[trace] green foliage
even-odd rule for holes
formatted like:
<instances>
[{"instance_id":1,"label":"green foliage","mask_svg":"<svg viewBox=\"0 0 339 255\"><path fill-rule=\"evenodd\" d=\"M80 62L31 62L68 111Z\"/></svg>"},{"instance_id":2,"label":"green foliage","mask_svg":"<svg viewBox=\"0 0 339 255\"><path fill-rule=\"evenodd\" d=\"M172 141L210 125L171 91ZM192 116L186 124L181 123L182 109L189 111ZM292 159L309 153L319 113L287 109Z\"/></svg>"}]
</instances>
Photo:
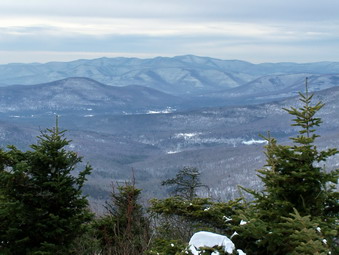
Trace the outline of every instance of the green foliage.
<instances>
[{"instance_id":1,"label":"green foliage","mask_svg":"<svg viewBox=\"0 0 339 255\"><path fill-rule=\"evenodd\" d=\"M325 255L329 254L330 250L326 240L323 235L318 223L315 222L315 220L311 220L311 216L301 216L295 208L294 213L290 213L290 217L284 217L285 222L280 223L281 228L280 230L281 234L283 234L288 237L285 241L286 242L284 247L287 249L286 254L296 255L300 254L311 255L318 254Z\"/></svg>"},{"instance_id":2,"label":"green foliage","mask_svg":"<svg viewBox=\"0 0 339 255\"><path fill-rule=\"evenodd\" d=\"M290 114L296 116L292 125L302 127L297 137L291 138L295 144L291 146L285 145L278 145L275 139L267 137L268 144L266 148L267 163L265 168L258 171L265 186L263 193L254 195L258 200L257 205L263 209L270 208L273 218L277 215L287 215L295 208L303 215L309 214L313 216L319 216L327 214L334 213L335 204L327 198L333 195L333 188L328 184L332 183L336 185L339 174L338 170L329 173L325 172L323 168L319 166L319 163L326 161L327 158L338 153L338 149L330 149L323 151L319 151L314 143L315 139L320 136L315 134L314 126L318 126L322 121L318 118L314 117L315 113L322 108L323 104L319 103L314 106L310 106L311 96L300 94L301 100L305 105L298 109L294 108L286 109ZM326 204L331 207L325 207ZM272 212L276 209L276 213Z\"/></svg>"},{"instance_id":3,"label":"green foliage","mask_svg":"<svg viewBox=\"0 0 339 255\"><path fill-rule=\"evenodd\" d=\"M315 133L315 128L321 124L321 119L314 116L324 105L320 102L311 107L312 96L307 93L305 95L300 93L300 100L304 106L297 108L284 109L294 117L292 126L300 127L299 134L291 139L294 145L279 145L274 138L266 137L268 143L265 152L267 159L265 167L258 171L265 188L261 192L245 189L254 196L254 200L246 210L239 210L237 218L237 224L242 220L246 220L247 224L233 227L240 234L236 239L236 245L251 254L294 254L298 251L305 251L300 254L322 254L323 249L316 250L316 245L320 244L314 233L314 224L320 224L322 229L335 231L324 231L323 236L330 246L334 246L334 239L337 233L334 229L338 228L336 221L339 215L338 206L338 194L335 190L339 175L339 171L326 172L320 165L330 157L338 153L338 149L328 149L320 152L314 142L320 136ZM329 249L334 251L333 247Z\"/></svg>"},{"instance_id":4,"label":"green foliage","mask_svg":"<svg viewBox=\"0 0 339 255\"><path fill-rule=\"evenodd\" d=\"M196 232L202 230L223 233L230 235L232 231L227 224L228 220L233 217L233 213L243 207L240 201L231 201L227 203L218 202L214 202L207 198L196 198L190 201L188 201L180 197L173 197L162 200L151 200L150 211L161 217L162 221L160 227L156 228L157 234L157 240L166 243L173 243L173 240L187 245L190 237ZM206 249L203 254L208 254L212 249ZM151 250L159 251L153 244ZM217 248L212 251L217 251ZM170 254L177 254L175 253L167 253Z\"/></svg>"},{"instance_id":5,"label":"green foliage","mask_svg":"<svg viewBox=\"0 0 339 255\"><path fill-rule=\"evenodd\" d=\"M173 187L173 189L172 193L177 196L179 196L188 200L191 200L197 197L197 192L198 188L202 187L206 187L206 185L203 185L200 180L200 173L197 168L193 167L183 167L177 174L175 178L169 179L162 182L162 185L168 185Z\"/></svg>"},{"instance_id":6,"label":"green foliage","mask_svg":"<svg viewBox=\"0 0 339 255\"><path fill-rule=\"evenodd\" d=\"M64 132L56 128L45 130L38 138L37 144L31 145L32 150L23 152L13 146L9 146L7 151L0 150L0 253L5 254L66 254L71 243L81 231L81 224L90 220L91 216L87 209L88 204L87 200L82 194L81 190L88 174L90 174L91 168L88 164L84 170L80 171L76 177L73 173L77 164L81 162L81 158L74 152L64 149L71 142L64 138Z\"/></svg>"},{"instance_id":7,"label":"green foliage","mask_svg":"<svg viewBox=\"0 0 339 255\"><path fill-rule=\"evenodd\" d=\"M107 215L100 218L95 223L102 250L104 254L125 255L138 255L143 253L147 248L150 237L150 228L148 219L144 215L142 206L138 204L138 200L141 190L135 188L134 184L129 184L127 183L123 186L118 186L118 193L113 189L110 203L107 203Z\"/></svg>"},{"instance_id":8,"label":"green foliage","mask_svg":"<svg viewBox=\"0 0 339 255\"><path fill-rule=\"evenodd\" d=\"M80 255L97 255L101 253L101 243L98 237L97 229L95 227L95 221L90 221L92 222L87 223L82 226L82 232L73 242L70 248L70 252L67 254Z\"/></svg>"},{"instance_id":9,"label":"green foliage","mask_svg":"<svg viewBox=\"0 0 339 255\"><path fill-rule=\"evenodd\" d=\"M182 218L183 220L191 222L192 225L195 226L195 231L199 228L203 228L206 230L217 230L217 232L223 232L227 231L227 217L232 217L236 211L243 207L239 200L234 201L230 201L227 203L219 202L215 202L208 198L196 198L190 201L188 201L180 197L171 197L166 199L160 200L154 199L150 201L150 211L159 215L164 216L177 216Z\"/></svg>"},{"instance_id":10,"label":"green foliage","mask_svg":"<svg viewBox=\"0 0 339 255\"><path fill-rule=\"evenodd\" d=\"M230 254L224 251L224 247L219 246L215 246L213 247L200 247L198 250L200 255L216 255L214 254L223 255L228 255ZM235 251L231 254L239 254L237 253L239 252Z\"/></svg>"},{"instance_id":11,"label":"green foliage","mask_svg":"<svg viewBox=\"0 0 339 255\"><path fill-rule=\"evenodd\" d=\"M194 233L201 230L230 234L231 230L228 226L227 221L234 213L242 207L240 200L234 201L230 201L227 203L215 202L208 198L198 198L196 192L199 187L206 187L200 181L200 174L196 168L185 167L172 179L163 182L164 185L174 185L174 193L176 196L161 200L157 199L151 200L149 210L154 219L158 219L159 223L155 230L156 231L155 240L152 244L151 249L154 253L159 252L159 254L181 254L183 247L175 251L174 247L170 247L167 245L176 242L186 244ZM167 247L165 251L161 250L159 243L163 243ZM202 254L209 254L211 250L205 249ZM189 251L185 251L187 255Z\"/></svg>"},{"instance_id":12,"label":"green foliage","mask_svg":"<svg viewBox=\"0 0 339 255\"><path fill-rule=\"evenodd\" d=\"M189 255L193 254L187 249L187 243L183 242L179 240L166 240L161 238L157 238L153 243L152 247L147 253L147 255Z\"/></svg>"},{"instance_id":13,"label":"green foliage","mask_svg":"<svg viewBox=\"0 0 339 255\"><path fill-rule=\"evenodd\" d=\"M329 229L327 223L318 218L312 219L310 215L305 216L301 216L295 208L294 212L290 213L289 217L281 217L279 222L267 222L261 219L259 214L250 209L246 211L246 216L243 214L238 216L237 219L242 218L245 224L239 226L239 220L237 226L233 228L240 234L232 238L238 248L239 246L251 254L328 254L331 249L330 244L330 240L336 236L337 231L333 229Z\"/></svg>"},{"instance_id":14,"label":"green foliage","mask_svg":"<svg viewBox=\"0 0 339 255\"><path fill-rule=\"evenodd\" d=\"M261 219L261 215L257 212L251 207L248 207L238 211L233 217L232 221L229 222L229 227L233 229L239 235L235 235L232 239L236 246L236 247L240 248L248 253L255 255L258 254L267 254L264 252L260 252L270 243L275 242L275 238L271 238L272 233L271 228L274 229L274 223L269 224ZM239 223L243 222L243 224Z\"/></svg>"}]
</instances>

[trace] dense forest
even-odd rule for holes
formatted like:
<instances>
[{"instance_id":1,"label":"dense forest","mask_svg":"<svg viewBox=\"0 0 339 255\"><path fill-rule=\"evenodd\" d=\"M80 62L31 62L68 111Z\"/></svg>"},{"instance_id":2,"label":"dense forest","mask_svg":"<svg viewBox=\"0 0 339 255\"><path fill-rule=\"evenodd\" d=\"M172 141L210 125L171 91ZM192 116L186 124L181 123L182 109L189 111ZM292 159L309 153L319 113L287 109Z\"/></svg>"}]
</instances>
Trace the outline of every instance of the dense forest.
<instances>
[{"instance_id":1,"label":"dense forest","mask_svg":"<svg viewBox=\"0 0 339 255\"><path fill-rule=\"evenodd\" d=\"M290 107L284 110L293 117L292 126L299 127L297 135L291 138L291 145L281 145L269 133L261 138L266 141L265 152L266 164L257 171L263 187L261 191L252 190L247 187L239 187L245 195L237 199L221 202L208 197L199 196L206 187L198 169L188 166L178 170L177 175L162 182L163 188L168 191L169 197L162 199L151 199L147 206L140 203L139 199L142 191L136 187L134 178L123 184L113 185L110 198L105 205L105 215L96 215L89 210L88 201L82 190L87 178L91 173L91 167L88 163L81 171L77 165L83 160L76 152L65 149L70 142L66 137L67 132L59 129L58 119L54 128L44 130L29 150L23 151L12 145L0 150L0 254L33 254L37 255L60 254L169 255L192 254L188 246L189 239L194 233L203 230L228 236L239 250L234 249L233 254L240 254L240 250L250 255L323 254L339 254L338 239L339 194L336 188L339 175L339 169L331 171L325 168L326 159L339 153L335 147L320 151L314 143L320 138L315 131L322 122L315 114L325 105L320 102L312 103L313 94L300 94L301 108ZM218 246L213 247L200 247L199 254L229 254ZM248 200L248 193L252 198Z\"/></svg>"}]
</instances>

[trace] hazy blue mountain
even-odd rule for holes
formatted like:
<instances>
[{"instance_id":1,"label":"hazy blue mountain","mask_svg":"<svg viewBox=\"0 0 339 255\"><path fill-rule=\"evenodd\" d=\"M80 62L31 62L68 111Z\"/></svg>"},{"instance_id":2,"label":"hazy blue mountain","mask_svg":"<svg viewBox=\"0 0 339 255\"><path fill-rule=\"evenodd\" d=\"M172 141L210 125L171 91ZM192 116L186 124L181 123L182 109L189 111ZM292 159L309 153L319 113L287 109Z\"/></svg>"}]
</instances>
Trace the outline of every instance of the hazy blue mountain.
<instances>
[{"instance_id":1,"label":"hazy blue mountain","mask_svg":"<svg viewBox=\"0 0 339 255\"><path fill-rule=\"evenodd\" d=\"M248 62L236 60L223 60L205 57L187 55L170 58L160 57L149 59L125 58L104 58L89 60L80 60L68 62L52 62L44 64L32 63L34 64L16 64L0 65L0 85L16 85L14 84L30 85L50 82L71 77L86 77L108 85L119 86L138 85L153 88L165 92L173 94L200 94L236 88L254 81L262 76L288 74L337 74L339 71L339 62L326 62L299 64L293 63L276 63L254 64Z\"/></svg>"},{"instance_id":2,"label":"hazy blue mountain","mask_svg":"<svg viewBox=\"0 0 339 255\"><path fill-rule=\"evenodd\" d=\"M169 58L160 57L152 59L120 58L103 58L91 60L80 60L69 62L54 62L43 64L18 64L0 65L0 84L6 85L21 84L35 84L49 82L70 77L85 77L93 79L105 84L117 86L137 85L149 87L176 94L194 93L202 91L212 91L225 88L238 86L252 79L252 75L243 74L236 71L240 67L239 63L247 64L246 62L234 61L221 61L207 58L203 58L191 56L185 56L181 57Z\"/></svg>"},{"instance_id":3,"label":"hazy blue mountain","mask_svg":"<svg viewBox=\"0 0 339 255\"><path fill-rule=\"evenodd\" d=\"M0 87L0 112L8 112L49 111L65 112L74 111L87 111L89 116L92 112L103 111L108 111L112 113L122 113L123 111L142 112L153 109L154 110L174 106L182 101L180 98L149 88L138 86L117 87L105 85L87 78L68 78L62 80L36 85L16 85L4 87Z\"/></svg>"},{"instance_id":4,"label":"hazy blue mountain","mask_svg":"<svg viewBox=\"0 0 339 255\"><path fill-rule=\"evenodd\" d=\"M301 73L297 74L292 74L270 75L263 76L243 85L236 88L216 92L207 94L204 97L206 102L209 98L214 100L214 102L233 102L233 104L249 104L267 102L294 96L300 92L305 91L305 78L308 77L309 82L309 86L308 88L310 92L314 92L324 90L333 87L339 86L339 74L320 74Z\"/></svg>"},{"instance_id":5,"label":"hazy blue mountain","mask_svg":"<svg viewBox=\"0 0 339 255\"><path fill-rule=\"evenodd\" d=\"M253 69L256 73L262 71L262 73L267 74L273 73L278 74L304 73L323 74L333 74L338 73L339 67L339 62L329 62L323 61L325 62L303 63L299 63L301 64L288 62L280 63L265 63L256 65Z\"/></svg>"},{"instance_id":6,"label":"hazy blue mountain","mask_svg":"<svg viewBox=\"0 0 339 255\"><path fill-rule=\"evenodd\" d=\"M224 60L188 55L169 58L138 59L134 58L105 58L90 60L80 60L62 63L55 62L44 64L13 64L0 66L0 84L9 85L0 87L0 146L4 147L8 144L14 144L26 150L42 128L54 126L55 114L60 115L60 127L68 130L67 135L72 141L70 148L77 152L93 165L94 169L86 189L94 202L106 197L113 181L124 181L130 178L134 169L138 187L142 188L147 196L154 197L162 194L161 180L172 177L182 166L195 166L201 170L211 195L224 199L232 198L237 195L237 184L260 189L255 170L264 164L263 141L259 134L264 134L268 131L281 142L289 143L289 137L298 131L290 125L291 118L282 108L291 106L300 107L296 93L305 90L305 77L309 77L309 91L315 92L314 99L323 101L327 104L319 113L324 122L320 131L319 147L339 147L338 127L339 91L339 62L326 62L299 64L293 63L257 64L236 60ZM338 167L338 157L328 161L328 167Z\"/></svg>"},{"instance_id":7,"label":"hazy blue mountain","mask_svg":"<svg viewBox=\"0 0 339 255\"><path fill-rule=\"evenodd\" d=\"M268 94L279 94L283 93L292 95L294 93L305 90L305 77L309 77L309 91L311 92L323 90L332 87L339 85L339 74L323 74L325 75L302 73L297 74L275 75L264 76L237 88L229 92L235 92L241 95L251 94L253 95Z\"/></svg>"}]
</instances>

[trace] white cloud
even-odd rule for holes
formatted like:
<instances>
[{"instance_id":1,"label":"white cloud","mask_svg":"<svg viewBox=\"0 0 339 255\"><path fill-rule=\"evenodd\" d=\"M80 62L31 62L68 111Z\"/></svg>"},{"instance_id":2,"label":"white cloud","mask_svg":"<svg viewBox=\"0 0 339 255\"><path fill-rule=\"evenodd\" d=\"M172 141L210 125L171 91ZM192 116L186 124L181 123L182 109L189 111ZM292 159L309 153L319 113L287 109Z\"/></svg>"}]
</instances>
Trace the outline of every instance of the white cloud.
<instances>
[{"instance_id":1,"label":"white cloud","mask_svg":"<svg viewBox=\"0 0 339 255\"><path fill-rule=\"evenodd\" d=\"M309 1L310 0L286 0L282 1L272 0L187 0L184 1L180 0L115 0L57 0L1 0L0 5L0 9L1 15L9 15L18 17L26 15L39 16L72 17L133 18L164 18L194 20L245 21L252 22L261 20L272 21L291 21L334 20L338 19L337 11L339 8L339 2L335 0Z\"/></svg>"},{"instance_id":2,"label":"white cloud","mask_svg":"<svg viewBox=\"0 0 339 255\"><path fill-rule=\"evenodd\" d=\"M85 20L78 18L65 18L61 19L49 18L36 18L28 17L26 18L0 18L0 32L5 34L28 35L39 35L43 32L49 35L63 35L67 36L72 35L90 35L95 36L118 35L133 35L156 36L198 36L196 35L215 36L244 37L248 38L255 37L265 39L275 38L279 39L284 38L290 39L297 36L301 37L306 36L318 36L332 33L328 30L329 25L323 26L317 25L312 23L305 26L304 24L291 26L276 24L269 25L257 23L235 22L197 22L181 21L161 19L157 20L151 19L144 19L90 18ZM332 28L337 30L338 27Z\"/></svg>"},{"instance_id":3,"label":"white cloud","mask_svg":"<svg viewBox=\"0 0 339 255\"><path fill-rule=\"evenodd\" d=\"M271 33L277 33L274 28L267 26L253 24L224 22L217 23L207 22L183 22L167 20L163 20L143 19L139 20L135 19L110 19L88 18L85 23L77 19L67 20L69 19L58 20L38 18L28 18L0 19L0 28L4 28L6 33L27 34L40 33L39 29L43 29L51 34L55 33L66 34L103 35L134 35L157 36L186 35L207 35L252 36L259 36Z\"/></svg>"},{"instance_id":4,"label":"white cloud","mask_svg":"<svg viewBox=\"0 0 339 255\"><path fill-rule=\"evenodd\" d=\"M337 43L339 39L339 17L337 13L339 1L335 0L314 1L296 0L277 1L269 0L187 0L183 1L175 0L168 1L162 0L72 0L43 0L0 0L0 50L0 61L12 62L17 58L11 58L9 52L20 52L24 57L24 52L42 52L46 56L54 56L52 60L61 59L57 55L72 51L74 56L110 56L114 55L137 56L150 56L158 55L169 56L185 54L204 55L223 58L236 58L257 62L262 60L271 61L287 61L330 60L339 58ZM40 55L32 58L33 61L42 61ZM69 59L70 53L63 57Z\"/></svg>"},{"instance_id":5,"label":"white cloud","mask_svg":"<svg viewBox=\"0 0 339 255\"><path fill-rule=\"evenodd\" d=\"M329 20L338 19L337 11L339 7L339 2L335 0L309 1L310 0L286 0L282 1L270 0L187 0L184 1L180 0L106 0L57 0L1 0L0 7L2 15L12 15L17 17L29 14L36 16L44 15L48 16L91 17L98 17L153 18L155 17L189 19L230 20L245 20L249 21L260 20L296 20L300 21L321 20Z\"/></svg>"}]
</instances>

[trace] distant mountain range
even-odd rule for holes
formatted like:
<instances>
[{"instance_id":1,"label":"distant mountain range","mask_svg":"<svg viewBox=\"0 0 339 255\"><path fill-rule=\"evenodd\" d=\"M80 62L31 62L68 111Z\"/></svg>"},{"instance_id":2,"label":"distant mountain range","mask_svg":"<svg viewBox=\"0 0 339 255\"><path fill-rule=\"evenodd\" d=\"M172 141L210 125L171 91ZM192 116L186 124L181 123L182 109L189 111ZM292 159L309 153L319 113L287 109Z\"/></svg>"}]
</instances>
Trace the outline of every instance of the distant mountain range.
<instances>
[{"instance_id":1,"label":"distant mountain range","mask_svg":"<svg viewBox=\"0 0 339 255\"><path fill-rule=\"evenodd\" d=\"M144 113L148 110L154 110L174 107L182 101L180 98L149 88L136 85L123 87L108 86L87 78L68 78L61 80L44 84L34 85L17 85L0 87L0 112L6 113L15 112L25 112L29 111L34 112L48 111L61 112L87 111L89 115L93 112L101 112L106 111L109 113L136 112L140 112Z\"/></svg>"},{"instance_id":2,"label":"distant mountain range","mask_svg":"<svg viewBox=\"0 0 339 255\"><path fill-rule=\"evenodd\" d=\"M9 85L29 85L45 83L72 77L83 77L92 79L104 84L122 87L122 86L135 85L144 86L175 95L195 95L231 89L244 85L258 84L258 79L264 76L271 76L297 74L320 75L339 74L339 62L325 62L300 64L292 63L276 63L254 64L248 62L236 60L223 60L189 55L170 58L160 57L149 59L125 58L103 58L91 60L80 60L69 62L52 62L44 64L32 63L34 64L14 64L0 65L0 83L2 86ZM268 77L265 82L266 83L278 85Z\"/></svg>"},{"instance_id":3,"label":"distant mountain range","mask_svg":"<svg viewBox=\"0 0 339 255\"><path fill-rule=\"evenodd\" d=\"M332 87L339 86L339 74L321 74L299 73L294 74L272 75L263 76L245 84L235 88L225 90L207 94L205 96L210 98L228 100L236 100L246 102L258 103L259 102L266 102L272 100L276 100L289 97L294 96L299 92L305 91L305 78L308 77L309 85L308 90L311 92L321 91Z\"/></svg>"},{"instance_id":4,"label":"distant mountain range","mask_svg":"<svg viewBox=\"0 0 339 255\"><path fill-rule=\"evenodd\" d=\"M290 126L291 118L282 108L291 106L300 107L296 92L305 91L305 78L309 77L309 91L315 92L314 101L323 101L327 105L318 113L325 123L318 130L321 135L317 142L320 148L339 147L339 99L339 63L329 62L302 64L289 63L265 64L253 64L242 61L228 61L192 56L182 56L172 58L136 59L122 58L87 60L81 60L65 63L29 64L13 64L0 66L0 83L7 86L0 86L0 146L4 147L9 143L27 150L29 144L34 142L40 130L54 125L54 114L60 115L60 127L69 131L65 135L73 140L69 148L84 156L84 162L89 161L94 169L86 188L93 202L106 199L113 181L124 181L130 178L134 169L138 187L143 189L147 197L156 197L165 193L160 181L172 177L182 166L195 166L201 171L204 182L211 187L210 194L221 199L228 199L237 196L237 184L260 189L260 183L254 171L265 164L263 151L264 141L259 135L268 131L282 143L290 143L288 137L296 134L298 130ZM338 167L338 156L327 162L328 167Z\"/></svg>"}]
</instances>

